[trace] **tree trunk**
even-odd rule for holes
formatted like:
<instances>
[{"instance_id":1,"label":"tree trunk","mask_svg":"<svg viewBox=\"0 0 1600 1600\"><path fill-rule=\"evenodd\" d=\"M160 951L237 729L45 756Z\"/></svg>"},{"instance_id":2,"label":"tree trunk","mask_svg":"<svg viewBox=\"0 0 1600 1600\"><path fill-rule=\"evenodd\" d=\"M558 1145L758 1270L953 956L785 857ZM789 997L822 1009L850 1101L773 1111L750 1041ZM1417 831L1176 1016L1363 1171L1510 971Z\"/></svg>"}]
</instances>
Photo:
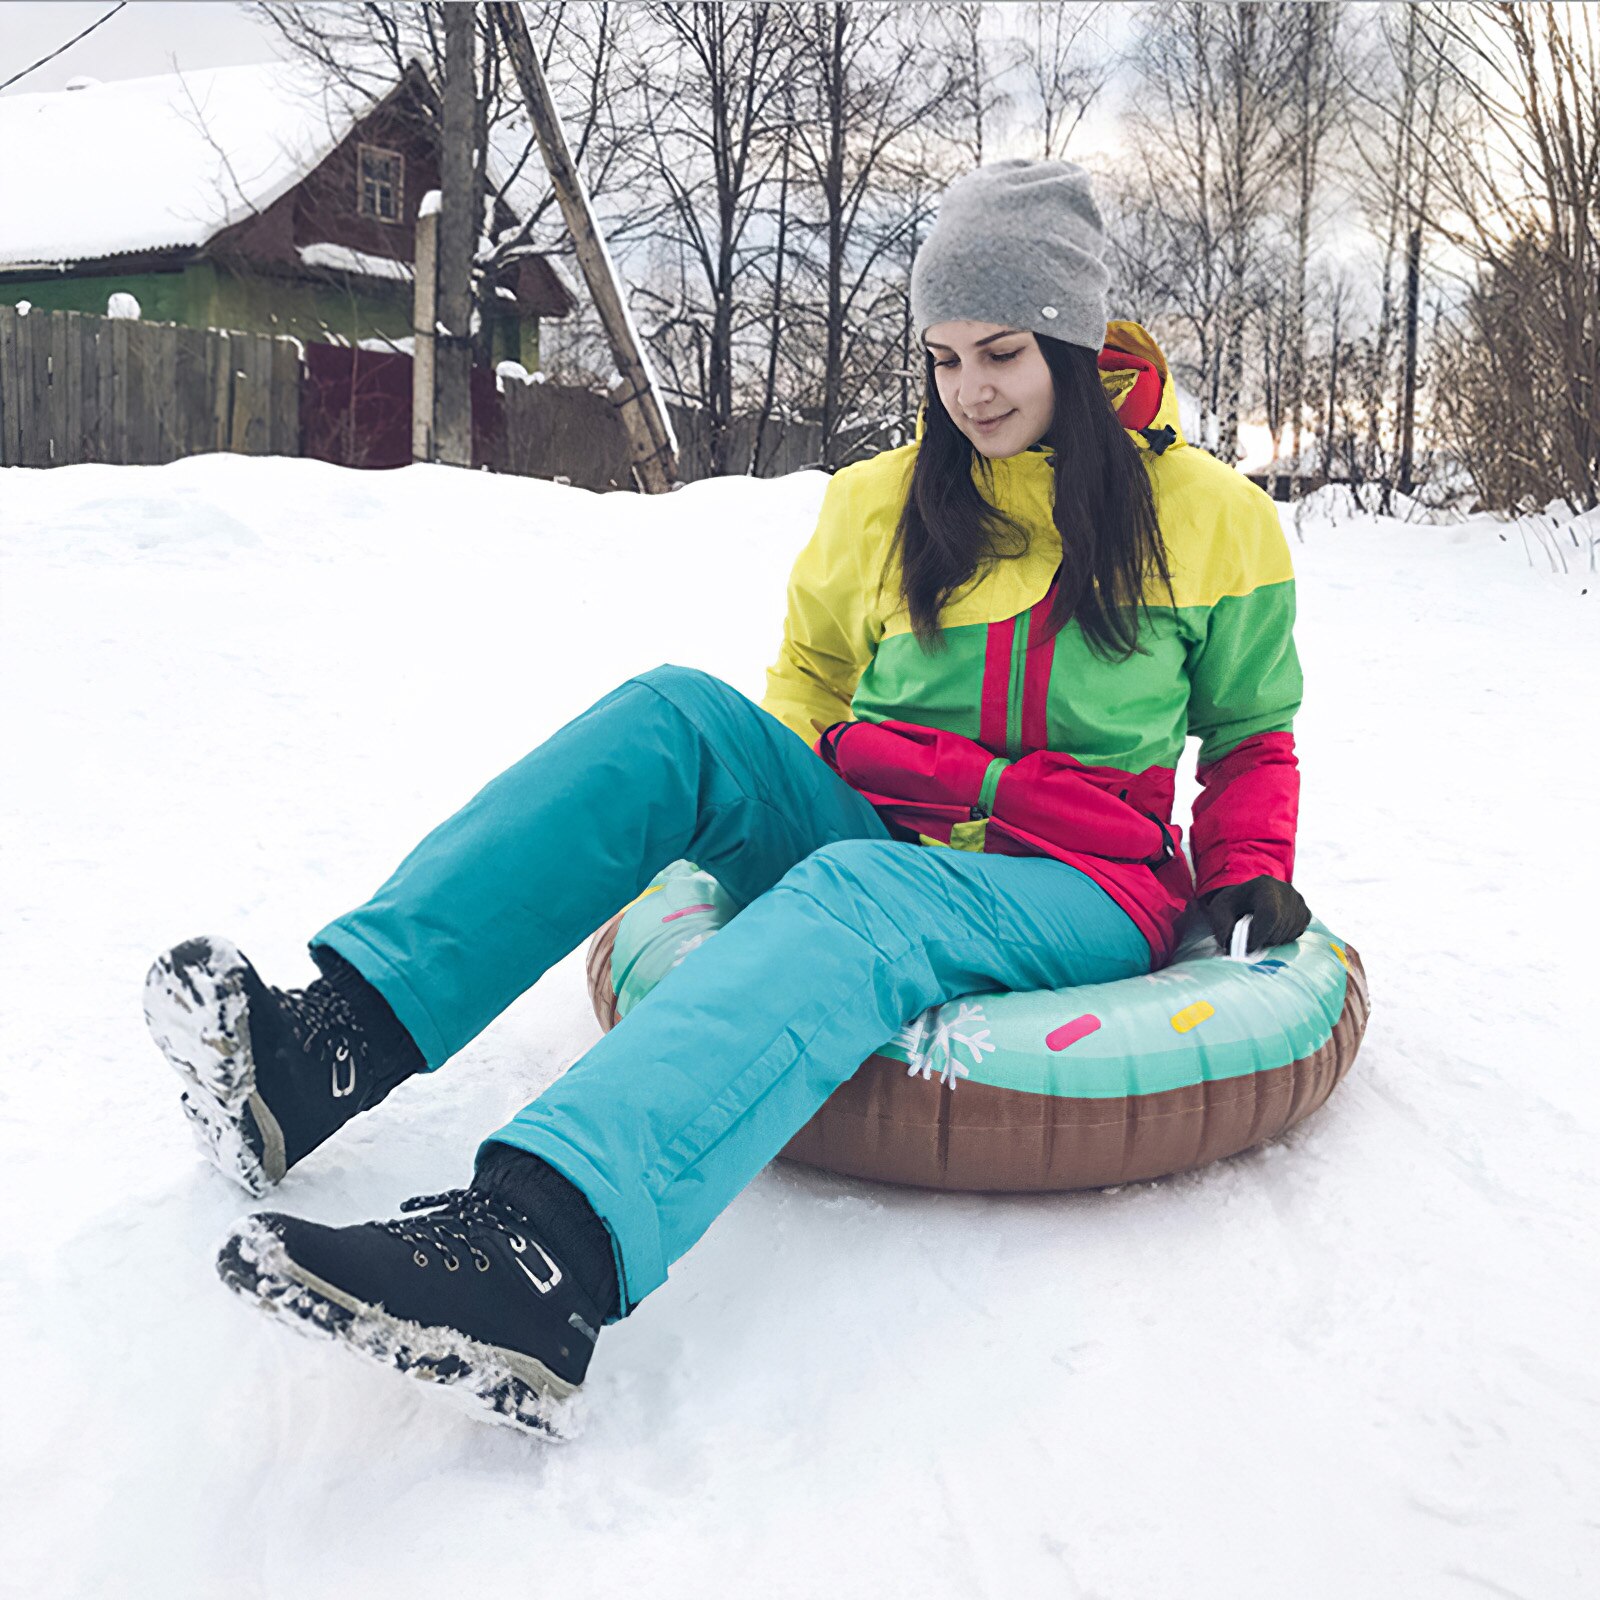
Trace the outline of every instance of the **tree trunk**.
<instances>
[{"instance_id":1,"label":"tree trunk","mask_svg":"<svg viewBox=\"0 0 1600 1600\"><path fill-rule=\"evenodd\" d=\"M441 162L442 202L439 233L439 275L435 446L438 461L468 468L472 463L471 390L472 267L479 224L474 178L473 130L476 119L475 8L469 4L445 7L446 55Z\"/></svg>"},{"instance_id":2,"label":"tree trunk","mask_svg":"<svg viewBox=\"0 0 1600 1600\"><path fill-rule=\"evenodd\" d=\"M1403 372L1401 405L1399 458L1397 474L1399 491L1409 496L1413 489L1414 418L1417 381L1417 362L1421 240L1421 227L1413 225L1407 239Z\"/></svg>"},{"instance_id":3,"label":"tree trunk","mask_svg":"<svg viewBox=\"0 0 1600 1600\"><path fill-rule=\"evenodd\" d=\"M1333 467L1335 424L1337 409L1341 340L1341 303L1336 292L1331 313L1329 375L1320 463L1321 475L1325 483L1331 481Z\"/></svg>"}]
</instances>

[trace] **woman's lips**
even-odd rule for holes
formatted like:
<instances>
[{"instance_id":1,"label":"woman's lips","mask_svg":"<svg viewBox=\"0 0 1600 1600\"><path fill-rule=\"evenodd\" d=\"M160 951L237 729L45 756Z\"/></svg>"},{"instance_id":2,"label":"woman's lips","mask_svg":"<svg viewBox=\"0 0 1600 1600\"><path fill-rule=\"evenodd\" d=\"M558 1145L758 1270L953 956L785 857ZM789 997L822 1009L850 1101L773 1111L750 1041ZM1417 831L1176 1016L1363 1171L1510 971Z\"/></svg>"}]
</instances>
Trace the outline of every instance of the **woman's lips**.
<instances>
[{"instance_id":1,"label":"woman's lips","mask_svg":"<svg viewBox=\"0 0 1600 1600\"><path fill-rule=\"evenodd\" d=\"M984 421L974 421L973 426L985 433L992 431L1011 416L1015 411L1004 414L998 417Z\"/></svg>"}]
</instances>

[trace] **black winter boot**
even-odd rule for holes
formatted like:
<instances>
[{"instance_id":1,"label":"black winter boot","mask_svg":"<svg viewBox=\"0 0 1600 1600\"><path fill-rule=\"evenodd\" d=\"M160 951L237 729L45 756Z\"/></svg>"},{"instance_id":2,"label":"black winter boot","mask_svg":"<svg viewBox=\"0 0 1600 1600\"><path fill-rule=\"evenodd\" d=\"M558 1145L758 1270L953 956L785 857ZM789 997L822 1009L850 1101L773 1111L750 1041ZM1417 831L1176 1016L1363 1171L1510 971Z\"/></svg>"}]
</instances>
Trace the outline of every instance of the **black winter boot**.
<instances>
[{"instance_id":1,"label":"black winter boot","mask_svg":"<svg viewBox=\"0 0 1600 1600\"><path fill-rule=\"evenodd\" d=\"M226 938L204 937L187 940L158 957L145 978L144 1013L155 1042L188 1086L181 1101L203 1151L217 1168L256 1197L264 1194L297 1162L357 1113L378 1104L397 1084L425 1065L419 1050L377 992L337 953L320 947L312 953L326 974L302 990L267 987L249 961Z\"/></svg>"},{"instance_id":2,"label":"black winter boot","mask_svg":"<svg viewBox=\"0 0 1600 1600\"><path fill-rule=\"evenodd\" d=\"M220 1251L217 1268L225 1283L303 1331L330 1335L350 1349L400 1371L453 1389L500 1420L557 1439L570 1437L575 1419L569 1401L585 1376L603 1314L529 1220L502 1201L468 1189L405 1201L398 1220L331 1228L281 1214L263 1213L246 1218Z\"/></svg>"}]
</instances>

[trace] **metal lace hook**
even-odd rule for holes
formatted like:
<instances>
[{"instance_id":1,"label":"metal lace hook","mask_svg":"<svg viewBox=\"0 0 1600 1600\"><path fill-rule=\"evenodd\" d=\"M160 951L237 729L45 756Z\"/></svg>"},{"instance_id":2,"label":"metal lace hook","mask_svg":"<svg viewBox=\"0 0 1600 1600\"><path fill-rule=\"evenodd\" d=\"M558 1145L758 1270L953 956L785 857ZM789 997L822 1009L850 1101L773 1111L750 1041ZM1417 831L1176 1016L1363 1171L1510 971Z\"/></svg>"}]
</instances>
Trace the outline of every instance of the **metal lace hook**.
<instances>
[{"instance_id":1,"label":"metal lace hook","mask_svg":"<svg viewBox=\"0 0 1600 1600\"><path fill-rule=\"evenodd\" d=\"M332 1097L337 1098L347 1097L354 1093L356 1085L356 1068L347 1045L340 1043L331 1066L332 1082ZM346 1080L341 1084L339 1066L341 1060L348 1063Z\"/></svg>"}]
</instances>

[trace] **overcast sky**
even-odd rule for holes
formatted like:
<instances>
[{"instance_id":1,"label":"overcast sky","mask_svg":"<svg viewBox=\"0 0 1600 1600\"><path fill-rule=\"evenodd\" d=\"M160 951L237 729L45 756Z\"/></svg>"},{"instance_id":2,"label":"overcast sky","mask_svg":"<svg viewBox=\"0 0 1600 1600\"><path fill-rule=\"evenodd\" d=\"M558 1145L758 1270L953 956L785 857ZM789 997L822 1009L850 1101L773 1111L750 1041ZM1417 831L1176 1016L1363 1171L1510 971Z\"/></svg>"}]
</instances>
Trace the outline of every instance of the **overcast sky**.
<instances>
[{"instance_id":1,"label":"overcast sky","mask_svg":"<svg viewBox=\"0 0 1600 1600\"><path fill-rule=\"evenodd\" d=\"M32 72L4 93L17 94L61 89L72 78L81 74L113 81L173 71L174 58L180 67L195 68L262 61L277 56L272 29L251 17L242 5L226 3L176 3L172 0L135 0L63 54ZM111 11L116 0L0 0L0 82L45 56Z\"/></svg>"}]
</instances>

